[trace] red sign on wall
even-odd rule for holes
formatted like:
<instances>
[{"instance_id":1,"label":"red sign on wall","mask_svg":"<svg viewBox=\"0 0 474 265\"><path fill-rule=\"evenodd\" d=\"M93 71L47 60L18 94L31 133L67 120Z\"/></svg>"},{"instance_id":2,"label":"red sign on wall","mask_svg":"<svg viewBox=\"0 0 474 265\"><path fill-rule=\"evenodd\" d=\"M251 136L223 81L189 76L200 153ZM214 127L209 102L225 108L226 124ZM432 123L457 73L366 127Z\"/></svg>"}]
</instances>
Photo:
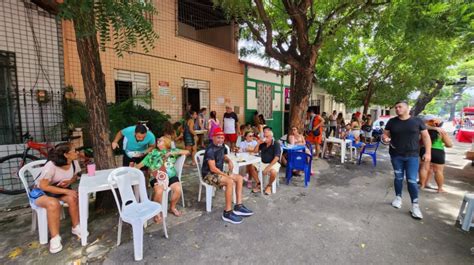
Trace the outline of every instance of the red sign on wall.
<instances>
[{"instance_id":1,"label":"red sign on wall","mask_svg":"<svg viewBox=\"0 0 474 265\"><path fill-rule=\"evenodd\" d=\"M290 104L290 89L289 87L285 87L284 94L285 92L285 104Z\"/></svg>"}]
</instances>

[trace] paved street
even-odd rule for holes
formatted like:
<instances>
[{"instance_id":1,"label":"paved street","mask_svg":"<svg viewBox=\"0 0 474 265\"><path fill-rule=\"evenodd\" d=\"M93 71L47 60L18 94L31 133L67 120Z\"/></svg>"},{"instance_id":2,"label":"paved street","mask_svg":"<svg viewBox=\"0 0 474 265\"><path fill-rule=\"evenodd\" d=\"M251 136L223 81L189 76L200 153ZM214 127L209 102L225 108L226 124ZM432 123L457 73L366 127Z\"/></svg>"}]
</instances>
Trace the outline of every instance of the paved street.
<instances>
[{"instance_id":1,"label":"paved street","mask_svg":"<svg viewBox=\"0 0 474 265\"><path fill-rule=\"evenodd\" d=\"M337 158L317 161L314 166L317 173L309 188L304 188L302 178L296 178L289 186L282 184L277 193L271 196L253 195L245 188L245 204L257 213L239 225L226 224L220 219L223 207L223 191L217 191L212 214L205 213L205 202L197 203L197 178L191 168L187 168L184 185L187 206L184 210L184 216L179 218L172 216L168 217L170 238L165 240L160 225L151 225L145 234L143 263L162 262L166 264L205 264L220 262L235 264L300 264L304 263L335 264L359 263L390 264L424 263L429 264L472 264L474 260L474 235L462 231L454 221L464 193L468 191L474 191L473 182L474 170L461 156L464 145L448 151L448 164L446 186L448 194L438 194L431 190L421 191L421 204L424 215L424 221L413 220L409 214L410 205L408 194L405 187L404 205L400 211L389 206L393 196L393 180L386 149L381 149L378 168L373 168L368 159L360 166L350 163L340 164ZM133 247L130 228L124 229L122 244L115 248L117 216L91 214L89 246L81 249L78 239L72 239L69 232L70 226L66 220L62 222L63 240L66 249L56 255L50 255L46 246L38 246L37 234L29 232L30 216L27 208L12 214L2 213L1 231L3 239L0 246L0 253L8 254L1 259L1 263L62 264L74 261L111 264L133 263Z\"/></svg>"}]
</instances>

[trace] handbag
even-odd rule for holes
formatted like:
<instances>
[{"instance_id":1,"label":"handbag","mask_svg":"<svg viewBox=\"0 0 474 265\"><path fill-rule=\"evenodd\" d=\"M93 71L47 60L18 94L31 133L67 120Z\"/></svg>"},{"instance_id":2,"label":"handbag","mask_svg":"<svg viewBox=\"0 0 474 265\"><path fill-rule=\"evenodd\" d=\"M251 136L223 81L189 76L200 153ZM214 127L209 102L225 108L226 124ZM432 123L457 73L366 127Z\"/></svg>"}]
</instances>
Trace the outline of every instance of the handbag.
<instances>
[{"instance_id":1,"label":"handbag","mask_svg":"<svg viewBox=\"0 0 474 265\"><path fill-rule=\"evenodd\" d=\"M318 135L319 137L320 133L321 131L319 126L317 129L312 131L313 136L317 137Z\"/></svg>"},{"instance_id":2,"label":"handbag","mask_svg":"<svg viewBox=\"0 0 474 265\"><path fill-rule=\"evenodd\" d=\"M29 193L29 197L34 200L44 195L46 195L44 191L38 188L33 188Z\"/></svg>"}]
</instances>

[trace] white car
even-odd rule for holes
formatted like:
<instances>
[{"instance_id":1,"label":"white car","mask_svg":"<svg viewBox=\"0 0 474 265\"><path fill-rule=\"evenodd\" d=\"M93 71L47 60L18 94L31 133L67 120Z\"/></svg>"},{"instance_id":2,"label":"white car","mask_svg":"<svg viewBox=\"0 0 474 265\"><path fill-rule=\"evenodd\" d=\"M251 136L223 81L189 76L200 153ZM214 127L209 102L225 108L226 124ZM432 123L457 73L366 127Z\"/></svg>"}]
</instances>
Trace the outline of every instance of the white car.
<instances>
[{"instance_id":1,"label":"white car","mask_svg":"<svg viewBox=\"0 0 474 265\"><path fill-rule=\"evenodd\" d=\"M392 118L392 116L380 116L373 124L372 126L373 130L378 129L384 129L386 124L387 124L388 120Z\"/></svg>"}]
</instances>

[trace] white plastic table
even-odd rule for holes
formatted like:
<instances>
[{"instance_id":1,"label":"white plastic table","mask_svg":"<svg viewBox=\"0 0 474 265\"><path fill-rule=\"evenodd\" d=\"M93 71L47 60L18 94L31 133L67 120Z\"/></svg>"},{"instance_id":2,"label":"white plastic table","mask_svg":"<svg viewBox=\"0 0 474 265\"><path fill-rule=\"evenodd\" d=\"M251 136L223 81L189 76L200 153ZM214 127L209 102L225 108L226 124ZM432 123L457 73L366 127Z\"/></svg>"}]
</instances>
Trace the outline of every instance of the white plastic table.
<instances>
[{"instance_id":1,"label":"white plastic table","mask_svg":"<svg viewBox=\"0 0 474 265\"><path fill-rule=\"evenodd\" d=\"M347 144L349 144L350 156L351 161L352 159L352 141L347 139L343 139L334 137L330 137L325 139L322 152L324 158L325 151L326 153L327 143L337 143L341 145L341 163L344 163L346 155Z\"/></svg>"},{"instance_id":2,"label":"white plastic table","mask_svg":"<svg viewBox=\"0 0 474 265\"><path fill-rule=\"evenodd\" d=\"M262 181L263 177L262 175L261 158L257 156L253 155L249 153L244 152L242 153L237 153L237 156L233 153L228 154L229 158L233 161L234 166L233 170L233 174L239 174L239 168L245 166L254 164L258 164L258 176L260 181ZM263 185L261 185L261 192L263 195Z\"/></svg>"},{"instance_id":3,"label":"white plastic table","mask_svg":"<svg viewBox=\"0 0 474 265\"><path fill-rule=\"evenodd\" d=\"M88 176L87 174L83 174L81 177L78 190L79 198L79 212L80 218L81 238L81 242L82 246L87 246L87 240L88 223L89 203L89 194L92 193L101 191L110 190L108 179L109 174L114 170L112 169L108 169L106 170L100 170L96 171L95 176ZM135 176L129 176L134 179L132 179L132 183L134 186L135 194L139 194L138 189L139 179Z\"/></svg>"}]
</instances>

